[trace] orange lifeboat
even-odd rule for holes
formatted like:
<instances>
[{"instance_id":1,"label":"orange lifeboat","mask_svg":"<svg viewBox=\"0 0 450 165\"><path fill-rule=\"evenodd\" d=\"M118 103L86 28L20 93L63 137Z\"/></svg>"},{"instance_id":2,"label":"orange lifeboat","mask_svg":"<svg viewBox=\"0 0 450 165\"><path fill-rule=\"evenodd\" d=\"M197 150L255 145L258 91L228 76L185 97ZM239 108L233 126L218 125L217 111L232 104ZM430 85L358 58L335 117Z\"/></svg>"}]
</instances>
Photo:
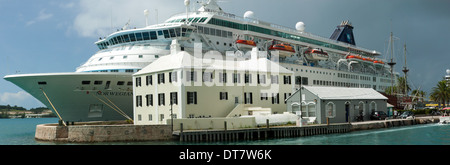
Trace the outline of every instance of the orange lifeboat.
<instances>
[{"instance_id":1,"label":"orange lifeboat","mask_svg":"<svg viewBox=\"0 0 450 165\"><path fill-rule=\"evenodd\" d=\"M250 40L238 40L236 41L236 45L237 45L239 49L253 49L251 48L256 47L256 43L254 41Z\"/></svg>"},{"instance_id":2,"label":"orange lifeboat","mask_svg":"<svg viewBox=\"0 0 450 165\"><path fill-rule=\"evenodd\" d=\"M328 53L319 48L315 48L317 49L311 49L304 52L304 54L308 57L313 60L327 60L329 57Z\"/></svg>"},{"instance_id":3,"label":"orange lifeboat","mask_svg":"<svg viewBox=\"0 0 450 165\"><path fill-rule=\"evenodd\" d=\"M345 58L351 61L363 61L363 58L361 56L357 55L350 55Z\"/></svg>"},{"instance_id":4,"label":"orange lifeboat","mask_svg":"<svg viewBox=\"0 0 450 165\"><path fill-rule=\"evenodd\" d=\"M374 60L370 58L363 58L364 61L370 62L374 62Z\"/></svg>"},{"instance_id":5,"label":"orange lifeboat","mask_svg":"<svg viewBox=\"0 0 450 165\"><path fill-rule=\"evenodd\" d=\"M269 49L270 50L275 51L273 50L278 50L279 52L279 56L281 57L285 57L290 56L295 53L295 51L293 47L291 45L287 44L274 44L276 45L271 45Z\"/></svg>"},{"instance_id":6,"label":"orange lifeboat","mask_svg":"<svg viewBox=\"0 0 450 165\"><path fill-rule=\"evenodd\" d=\"M382 61L380 60L372 62L375 64L382 65L386 64Z\"/></svg>"}]
</instances>

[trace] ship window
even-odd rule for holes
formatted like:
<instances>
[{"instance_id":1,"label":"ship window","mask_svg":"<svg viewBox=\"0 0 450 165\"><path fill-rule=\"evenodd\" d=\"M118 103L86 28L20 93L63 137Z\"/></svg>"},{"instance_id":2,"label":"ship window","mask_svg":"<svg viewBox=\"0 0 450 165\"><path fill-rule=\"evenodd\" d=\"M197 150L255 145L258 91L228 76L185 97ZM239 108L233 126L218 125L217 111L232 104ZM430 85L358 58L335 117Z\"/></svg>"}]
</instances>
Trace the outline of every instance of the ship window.
<instances>
[{"instance_id":1,"label":"ship window","mask_svg":"<svg viewBox=\"0 0 450 165\"><path fill-rule=\"evenodd\" d=\"M176 28L175 31L177 37L181 37L181 32L180 28Z\"/></svg>"},{"instance_id":2,"label":"ship window","mask_svg":"<svg viewBox=\"0 0 450 165\"><path fill-rule=\"evenodd\" d=\"M117 38L119 41L119 43L123 43L124 42L122 36L118 36Z\"/></svg>"},{"instance_id":3,"label":"ship window","mask_svg":"<svg viewBox=\"0 0 450 165\"><path fill-rule=\"evenodd\" d=\"M222 31L223 30L216 29L216 36L219 36L220 38Z\"/></svg>"},{"instance_id":4,"label":"ship window","mask_svg":"<svg viewBox=\"0 0 450 165\"><path fill-rule=\"evenodd\" d=\"M204 17L200 19L199 23L204 23L202 22L206 21L207 17Z\"/></svg>"},{"instance_id":5,"label":"ship window","mask_svg":"<svg viewBox=\"0 0 450 165\"><path fill-rule=\"evenodd\" d=\"M118 80L117 85L124 85L125 82L123 81L119 81Z\"/></svg>"},{"instance_id":6,"label":"ship window","mask_svg":"<svg viewBox=\"0 0 450 165\"><path fill-rule=\"evenodd\" d=\"M174 29L170 29L169 31L170 33L170 37L176 37Z\"/></svg>"},{"instance_id":7,"label":"ship window","mask_svg":"<svg viewBox=\"0 0 450 165\"><path fill-rule=\"evenodd\" d=\"M127 56L123 56L123 59L127 59Z\"/></svg>"},{"instance_id":8,"label":"ship window","mask_svg":"<svg viewBox=\"0 0 450 165\"><path fill-rule=\"evenodd\" d=\"M163 35L163 32L162 31L158 31L158 35Z\"/></svg>"},{"instance_id":9,"label":"ship window","mask_svg":"<svg viewBox=\"0 0 450 165\"><path fill-rule=\"evenodd\" d=\"M131 33L130 35L129 33L130 39L131 42L136 41L136 38L134 33Z\"/></svg>"},{"instance_id":10,"label":"ship window","mask_svg":"<svg viewBox=\"0 0 450 165\"><path fill-rule=\"evenodd\" d=\"M82 81L82 85L89 85L91 82L92 81Z\"/></svg>"},{"instance_id":11,"label":"ship window","mask_svg":"<svg viewBox=\"0 0 450 165\"><path fill-rule=\"evenodd\" d=\"M210 30L210 35L215 35L216 34L216 30L212 28Z\"/></svg>"},{"instance_id":12,"label":"ship window","mask_svg":"<svg viewBox=\"0 0 450 165\"><path fill-rule=\"evenodd\" d=\"M203 29L204 34L205 34L209 35L210 33L210 28L204 27L204 31Z\"/></svg>"},{"instance_id":13,"label":"ship window","mask_svg":"<svg viewBox=\"0 0 450 165\"><path fill-rule=\"evenodd\" d=\"M43 81L45 82L38 82L38 85L47 85L47 82Z\"/></svg>"},{"instance_id":14,"label":"ship window","mask_svg":"<svg viewBox=\"0 0 450 165\"><path fill-rule=\"evenodd\" d=\"M156 32L155 31L151 31L150 34L151 40L156 40L157 38Z\"/></svg>"},{"instance_id":15,"label":"ship window","mask_svg":"<svg viewBox=\"0 0 450 165\"><path fill-rule=\"evenodd\" d=\"M96 81L95 80L94 85L100 85L104 82L102 81Z\"/></svg>"},{"instance_id":16,"label":"ship window","mask_svg":"<svg viewBox=\"0 0 450 165\"><path fill-rule=\"evenodd\" d=\"M194 19L193 22L196 23L197 23L200 18L198 17Z\"/></svg>"},{"instance_id":17,"label":"ship window","mask_svg":"<svg viewBox=\"0 0 450 165\"><path fill-rule=\"evenodd\" d=\"M222 37L225 37L226 38L228 34L228 32L226 31L222 31Z\"/></svg>"},{"instance_id":18,"label":"ship window","mask_svg":"<svg viewBox=\"0 0 450 165\"><path fill-rule=\"evenodd\" d=\"M138 41L142 41L143 39L142 33L135 33L136 37L137 42Z\"/></svg>"},{"instance_id":19,"label":"ship window","mask_svg":"<svg viewBox=\"0 0 450 165\"><path fill-rule=\"evenodd\" d=\"M123 34L124 42L130 42L130 39L128 34L124 35Z\"/></svg>"},{"instance_id":20,"label":"ship window","mask_svg":"<svg viewBox=\"0 0 450 165\"><path fill-rule=\"evenodd\" d=\"M143 39L146 40L150 40L150 37L148 32L144 32L142 33L143 35Z\"/></svg>"},{"instance_id":21,"label":"ship window","mask_svg":"<svg viewBox=\"0 0 450 165\"><path fill-rule=\"evenodd\" d=\"M170 38L169 33L169 31L167 30L162 31L164 32L164 37L166 38Z\"/></svg>"}]
</instances>

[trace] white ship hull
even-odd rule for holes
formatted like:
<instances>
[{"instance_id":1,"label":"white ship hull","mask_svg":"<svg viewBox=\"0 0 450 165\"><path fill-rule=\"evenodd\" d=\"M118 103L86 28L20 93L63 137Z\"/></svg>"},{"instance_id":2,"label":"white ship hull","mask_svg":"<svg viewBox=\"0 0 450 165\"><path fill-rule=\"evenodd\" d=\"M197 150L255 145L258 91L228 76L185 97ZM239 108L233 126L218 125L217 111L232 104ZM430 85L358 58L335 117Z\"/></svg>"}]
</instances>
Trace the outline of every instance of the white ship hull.
<instances>
[{"instance_id":1,"label":"white ship hull","mask_svg":"<svg viewBox=\"0 0 450 165\"><path fill-rule=\"evenodd\" d=\"M64 121L71 121L75 122L84 121L104 121L124 120L128 119L109 106L114 107L112 102L127 115L131 117L133 113L132 90L133 86L127 83L132 83L132 74L128 73L52 73L50 74L38 74L16 75L6 76L5 79L15 84L30 94L55 112L48 100L50 100L58 113ZM89 85L83 85L82 81L90 81ZM47 94L48 99L44 95L43 91ZM118 82L124 82L121 86ZM110 106L106 105L105 103L109 104Z\"/></svg>"}]
</instances>

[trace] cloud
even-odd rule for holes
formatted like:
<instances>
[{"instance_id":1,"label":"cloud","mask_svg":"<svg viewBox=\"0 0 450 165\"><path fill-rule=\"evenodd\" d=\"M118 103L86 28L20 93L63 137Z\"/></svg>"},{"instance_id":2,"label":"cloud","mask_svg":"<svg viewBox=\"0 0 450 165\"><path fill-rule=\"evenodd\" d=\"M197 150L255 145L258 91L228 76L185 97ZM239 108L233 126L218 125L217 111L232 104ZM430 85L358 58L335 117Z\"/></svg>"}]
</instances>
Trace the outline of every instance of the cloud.
<instances>
[{"instance_id":1,"label":"cloud","mask_svg":"<svg viewBox=\"0 0 450 165\"><path fill-rule=\"evenodd\" d=\"M46 9L42 9L39 13L37 17L34 19L27 22L26 25L29 26L38 22L42 21L47 20L53 17L53 14L49 13L46 13Z\"/></svg>"},{"instance_id":2,"label":"cloud","mask_svg":"<svg viewBox=\"0 0 450 165\"><path fill-rule=\"evenodd\" d=\"M44 105L38 101L28 93L24 91L20 91L16 93L4 92L5 93L0 93L0 105L13 105L22 106L26 108L41 107Z\"/></svg>"},{"instance_id":3,"label":"cloud","mask_svg":"<svg viewBox=\"0 0 450 165\"><path fill-rule=\"evenodd\" d=\"M81 0L77 6L79 7L79 11L73 23L73 28L81 37L104 37L119 29L125 25L131 19L129 28L138 27L136 28L145 27L145 17L143 12L146 8L150 11L149 22L151 24L156 24L156 13L155 9L158 9L159 21L160 23L175 13L179 13L184 11L184 6L183 1L173 0L135 0L131 1L127 0L98 0L94 1L90 0ZM172 5L160 5L162 4L174 4Z\"/></svg>"}]
</instances>

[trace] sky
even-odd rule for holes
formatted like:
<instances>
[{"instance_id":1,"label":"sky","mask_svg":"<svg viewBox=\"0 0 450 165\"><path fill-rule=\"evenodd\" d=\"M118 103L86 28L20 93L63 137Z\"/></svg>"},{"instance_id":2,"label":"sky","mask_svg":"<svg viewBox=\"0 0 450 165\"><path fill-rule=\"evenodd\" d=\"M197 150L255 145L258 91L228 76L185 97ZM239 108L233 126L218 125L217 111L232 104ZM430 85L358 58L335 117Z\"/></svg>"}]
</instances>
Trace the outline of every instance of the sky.
<instances>
[{"instance_id":1,"label":"sky","mask_svg":"<svg viewBox=\"0 0 450 165\"><path fill-rule=\"evenodd\" d=\"M354 26L354 33L357 46L381 52L380 58L388 59L387 54L389 35L392 30L395 37L395 59L398 64L394 70L401 73L404 63L403 44L407 44L407 65L410 70L408 77L410 85L414 89L420 88L429 94L431 90L445 75L446 69L450 69L450 56L448 52L450 45L450 1L446 0L276 0L220 0L219 4L225 12L243 16L246 11L253 11L257 19L268 22L294 28L296 23L301 21L306 24L306 32L329 38L340 21L349 20ZM148 9L150 13L149 19L151 24L160 23L168 19L171 15L185 11L184 0L44 0L0 0L0 77L13 74L73 72L99 50L95 44L99 37L104 37L122 27L130 20L130 27L143 27L145 23L144 9ZM4 79L0 79L0 105L8 104L22 106L26 108L40 107L44 105L18 87ZM192 10L198 7L195 0L191 0Z\"/></svg>"}]
</instances>

